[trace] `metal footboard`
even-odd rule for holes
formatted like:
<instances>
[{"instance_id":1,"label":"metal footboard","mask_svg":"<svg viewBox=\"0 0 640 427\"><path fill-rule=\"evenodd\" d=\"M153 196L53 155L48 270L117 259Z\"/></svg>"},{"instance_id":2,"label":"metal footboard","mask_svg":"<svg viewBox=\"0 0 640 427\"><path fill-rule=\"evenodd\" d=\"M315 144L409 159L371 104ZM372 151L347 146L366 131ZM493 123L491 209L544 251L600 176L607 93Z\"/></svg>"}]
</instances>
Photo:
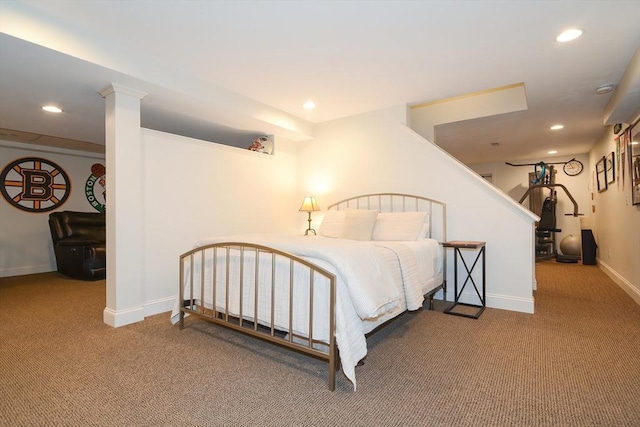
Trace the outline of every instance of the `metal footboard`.
<instances>
[{"instance_id":1,"label":"metal footboard","mask_svg":"<svg viewBox=\"0 0 640 427\"><path fill-rule=\"evenodd\" d=\"M337 348L335 341L336 276L316 265L292 254L262 245L234 242L221 242L194 249L180 256L180 301L184 302L180 310L179 327L184 329L184 315L193 315L218 325L327 361L329 365L329 390L335 390L335 374L339 367ZM314 312L318 310L328 310L326 318L318 312L319 318L328 320L328 325L321 325L319 329L328 330L328 335L318 340L314 334L320 325L314 325ZM299 319L301 311L308 316L304 326L294 323L294 316ZM288 300L288 309L283 312L276 300L282 300L283 296ZM309 300L305 310L300 308L300 299L306 296ZM296 275L309 278L302 283L294 279Z\"/></svg>"},{"instance_id":2,"label":"metal footboard","mask_svg":"<svg viewBox=\"0 0 640 427\"><path fill-rule=\"evenodd\" d=\"M180 256L180 301L184 302L180 310L179 325L183 330L185 315L193 315L216 324L302 353L329 362L329 390L335 390L336 372L339 368L338 348L335 340L336 322L336 276L319 266L293 254L257 244L236 242L219 242L194 249ZM399 193L375 193L349 198L329 206L329 210L364 209L376 209L380 212L428 212L428 237L441 243L447 240L446 205L434 199ZM440 289L446 293L446 258L443 258L443 282L426 295L432 309L433 297ZM296 274L301 270L307 272L301 276ZM301 306L306 317L300 315Z\"/></svg>"}]
</instances>

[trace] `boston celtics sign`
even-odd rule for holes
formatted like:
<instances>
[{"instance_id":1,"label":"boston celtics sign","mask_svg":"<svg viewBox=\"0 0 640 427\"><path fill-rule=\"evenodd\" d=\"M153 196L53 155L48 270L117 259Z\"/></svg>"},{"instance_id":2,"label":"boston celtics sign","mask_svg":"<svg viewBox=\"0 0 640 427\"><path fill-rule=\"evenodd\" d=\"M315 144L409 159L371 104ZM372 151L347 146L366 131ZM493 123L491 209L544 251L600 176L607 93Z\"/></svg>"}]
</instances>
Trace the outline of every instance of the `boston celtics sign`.
<instances>
[{"instance_id":1,"label":"boston celtics sign","mask_svg":"<svg viewBox=\"0 0 640 427\"><path fill-rule=\"evenodd\" d=\"M85 194L88 201L94 209L100 212L104 212L106 207L106 170L105 166L99 163L97 163L92 165L91 169L91 173L85 184Z\"/></svg>"}]
</instances>

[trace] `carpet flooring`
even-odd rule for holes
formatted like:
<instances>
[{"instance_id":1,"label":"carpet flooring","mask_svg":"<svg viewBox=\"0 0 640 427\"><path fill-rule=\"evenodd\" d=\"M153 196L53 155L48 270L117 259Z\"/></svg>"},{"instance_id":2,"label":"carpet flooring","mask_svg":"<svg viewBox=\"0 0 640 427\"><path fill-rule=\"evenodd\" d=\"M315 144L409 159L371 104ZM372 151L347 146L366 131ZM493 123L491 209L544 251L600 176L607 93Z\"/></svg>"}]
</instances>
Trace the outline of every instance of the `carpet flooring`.
<instances>
[{"instance_id":1,"label":"carpet flooring","mask_svg":"<svg viewBox=\"0 0 640 427\"><path fill-rule=\"evenodd\" d=\"M368 339L369 353L363 366L357 368L358 391L339 373L335 392L327 391L326 363L190 318L184 331L170 324L168 313L147 318L144 322L114 329L101 322L105 301L105 282L80 282L52 273L0 279L0 426L564 426L640 426L640 307L595 266L547 262L537 264L536 313L532 315L487 308L478 321L444 314L445 303L436 301L436 310L406 314Z\"/></svg>"}]
</instances>

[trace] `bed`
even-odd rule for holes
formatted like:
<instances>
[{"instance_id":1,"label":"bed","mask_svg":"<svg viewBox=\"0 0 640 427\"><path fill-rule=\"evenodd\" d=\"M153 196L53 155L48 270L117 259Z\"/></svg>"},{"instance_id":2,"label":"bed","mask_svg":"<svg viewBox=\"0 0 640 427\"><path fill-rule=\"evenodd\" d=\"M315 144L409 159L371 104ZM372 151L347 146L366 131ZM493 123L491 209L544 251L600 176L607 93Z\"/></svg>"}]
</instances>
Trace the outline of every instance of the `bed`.
<instances>
[{"instance_id":1,"label":"bed","mask_svg":"<svg viewBox=\"0 0 640 427\"><path fill-rule=\"evenodd\" d=\"M291 349L328 362L329 390L335 390L336 372L342 367L344 375L356 386L355 367L367 355L366 336L404 312L422 309L426 299L431 309L434 295L445 286L443 241L446 241L446 207L444 203L425 197L395 193L375 193L349 198L329 206L318 229L318 236L286 236L266 234L250 234L207 238L197 243L194 248L180 256L180 285L171 320L184 329L186 316L193 316Z\"/></svg>"}]
</instances>

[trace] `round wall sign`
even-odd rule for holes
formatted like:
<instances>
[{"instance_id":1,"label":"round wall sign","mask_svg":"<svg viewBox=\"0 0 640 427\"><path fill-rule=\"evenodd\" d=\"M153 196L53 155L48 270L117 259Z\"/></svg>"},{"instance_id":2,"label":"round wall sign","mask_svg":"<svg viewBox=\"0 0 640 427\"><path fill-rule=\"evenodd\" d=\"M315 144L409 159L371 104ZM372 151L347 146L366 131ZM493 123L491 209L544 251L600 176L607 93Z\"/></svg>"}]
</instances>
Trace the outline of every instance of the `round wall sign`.
<instances>
[{"instance_id":1,"label":"round wall sign","mask_svg":"<svg viewBox=\"0 0 640 427\"><path fill-rule=\"evenodd\" d=\"M99 163L97 163L92 165L90 174L85 184L85 195L91 206L99 212L105 212L106 204L106 170L105 166Z\"/></svg>"},{"instance_id":2,"label":"round wall sign","mask_svg":"<svg viewBox=\"0 0 640 427\"><path fill-rule=\"evenodd\" d=\"M50 211L59 207L66 201L71 191L71 184L68 176L62 168L53 162L39 158L28 157L16 160L5 166L0 175L0 191L7 202L19 209L30 212L43 212Z\"/></svg>"}]
</instances>

